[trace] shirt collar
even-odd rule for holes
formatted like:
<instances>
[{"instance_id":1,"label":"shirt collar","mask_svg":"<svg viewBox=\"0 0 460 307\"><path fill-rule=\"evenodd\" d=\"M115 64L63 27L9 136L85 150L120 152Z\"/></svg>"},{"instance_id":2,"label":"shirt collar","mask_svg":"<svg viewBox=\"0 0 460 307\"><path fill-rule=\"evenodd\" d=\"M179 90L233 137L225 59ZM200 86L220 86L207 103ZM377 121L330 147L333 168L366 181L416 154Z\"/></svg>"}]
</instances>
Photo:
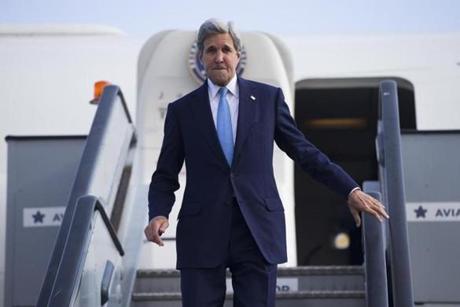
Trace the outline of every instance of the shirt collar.
<instances>
[{"instance_id":1,"label":"shirt collar","mask_svg":"<svg viewBox=\"0 0 460 307\"><path fill-rule=\"evenodd\" d=\"M225 87L227 88L230 93L238 99L239 95L239 91L236 74L234 76ZM218 92L221 87L216 85L208 78L207 80L208 84L208 90L212 99L214 99Z\"/></svg>"}]
</instances>

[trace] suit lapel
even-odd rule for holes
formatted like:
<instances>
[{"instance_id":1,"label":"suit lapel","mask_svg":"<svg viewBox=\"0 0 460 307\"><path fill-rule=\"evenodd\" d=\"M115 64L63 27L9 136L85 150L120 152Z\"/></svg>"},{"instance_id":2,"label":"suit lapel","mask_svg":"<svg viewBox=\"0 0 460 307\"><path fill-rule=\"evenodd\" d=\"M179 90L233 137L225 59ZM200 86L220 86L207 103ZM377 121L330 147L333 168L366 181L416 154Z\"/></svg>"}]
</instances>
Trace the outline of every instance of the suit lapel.
<instances>
[{"instance_id":1,"label":"suit lapel","mask_svg":"<svg viewBox=\"0 0 460 307\"><path fill-rule=\"evenodd\" d=\"M237 134L235 143L234 156L233 160L232 167L235 166L238 161L241 151L246 140L251 130L252 126L257 120L257 101L251 92L251 88L246 80L238 78L239 92L239 106L237 128Z\"/></svg>"},{"instance_id":2,"label":"suit lapel","mask_svg":"<svg viewBox=\"0 0 460 307\"><path fill-rule=\"evenodd\" d=\"M217 133L214 122L210 106L209 96L207 82L206 82L200 87L196 93L196 102L192 104L192 111L195 117L197 125L199 126L199 129L204 136L219 161L228 169L228 164L226 160L218 139Z\"/></svg>"}]
</instances>

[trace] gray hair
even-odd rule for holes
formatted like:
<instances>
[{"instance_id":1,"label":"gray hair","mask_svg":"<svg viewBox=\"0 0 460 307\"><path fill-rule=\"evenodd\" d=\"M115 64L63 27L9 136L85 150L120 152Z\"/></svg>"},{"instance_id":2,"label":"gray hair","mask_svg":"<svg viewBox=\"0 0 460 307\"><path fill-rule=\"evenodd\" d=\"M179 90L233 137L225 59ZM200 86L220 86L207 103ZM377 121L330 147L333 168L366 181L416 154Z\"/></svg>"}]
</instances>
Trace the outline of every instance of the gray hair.
<instances>
[{"instance_id":1,"label":"gray hair","mask_svg":"<svg viewBox=\"0 0 460 307\"><path fill-rule=\"evenodd\" d=\"M202 54L204 47L204 43L205 39L212 35L219 34L229 34L233 41L235 49L239 53L242 47L241 40L237 32L234 27L233 23L229 21L226 23L222 21L215 19L207 19L200 27L197 36L197 44L199 53Z\"/></svg>"}]
</instances>

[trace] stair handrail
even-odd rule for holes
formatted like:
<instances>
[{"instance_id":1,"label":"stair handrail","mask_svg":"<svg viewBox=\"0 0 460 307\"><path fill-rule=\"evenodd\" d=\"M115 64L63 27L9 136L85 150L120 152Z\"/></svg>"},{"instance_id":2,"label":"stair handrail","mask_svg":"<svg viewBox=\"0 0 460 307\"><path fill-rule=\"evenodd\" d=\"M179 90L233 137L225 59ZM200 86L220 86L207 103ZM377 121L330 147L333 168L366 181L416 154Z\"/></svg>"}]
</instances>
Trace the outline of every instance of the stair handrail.
<instances>
[{"instance_id":1,"label":"stair handrail","mask_svg":"<svg viewBox=\"0 0 460 307\"><path fill-rule=\"evenodd\" d=\"M389 257L391 272L392 296L394 307L408 307L414 305L408 241L408 235L405 205L405 197L402 160L399 116L397 88L397 83L392 80L385 80L380 82L379 89L379 112L376 143L377 153L377 159L379 167L379 179L382 189L381 188L383 202L387 207L390 217L388 224L387 248L389 252Z\"/></svg>"},{"instance_id":2,"label":"stair handrail","mask_svg":"<svg viewBox=\"0 0 460 307\"><path fill-rule=\"evenodd\" d=\"M38 307L48 306L52 299L53 288L57 286L58 273L63 271L61 267L64 260L64 253L68 243L69 237L72 232L74 217L81 197L87 195L91 189L91 179L99 162L99 153L103 150L105 133L109 128L112 113L116 107L122 107L125 122L129 128L128 137L128 144L124 144L124 148L136 143L136 136L134 126L121 90L117 85L110 85L105 87L99 102L98 106L86 143L67 204L65 213L60 227L44 281L43 281L37 304ZM114 241L117 246L120 242L112 237ZM63 281L70 282L68 279ZM57 306L65 306L63 305L54 305Z\"/></svg>"},{"instance_id":3,"label":"stair handrail","mask_svg":"<svg viewBox=\"0 0 460 307\"><path fill-rule=\"evenodd\" d=\"M388 307L388 291L385 256L385 242L384 229L382 223L375 217L364 213L362 220L363 220L362 238L363 242L364 262L365 280L366 306L371 307ZM381 199L381 194L374 188L371 187L379 184L376 182L365 182L363 186L364 191L380 201Z\"/></svg>"}]
</instances>

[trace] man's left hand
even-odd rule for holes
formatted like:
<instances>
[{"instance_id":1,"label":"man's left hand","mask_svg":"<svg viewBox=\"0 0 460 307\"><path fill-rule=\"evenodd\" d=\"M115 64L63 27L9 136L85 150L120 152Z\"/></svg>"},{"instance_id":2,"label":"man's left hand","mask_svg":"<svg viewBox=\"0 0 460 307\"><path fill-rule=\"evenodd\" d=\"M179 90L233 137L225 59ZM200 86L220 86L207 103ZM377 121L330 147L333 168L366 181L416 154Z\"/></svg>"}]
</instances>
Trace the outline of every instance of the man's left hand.
<instances>
[{"instance_id":1,"label":"man's left hand","mask_svg":"<svg viewBox=\"0 0 460 307\"><path fill-rule=\"evenodd\" d=\"M353 217L358 228L361 224L360 212L368 213L378 218L382 223L384 219L388 219L389 217L388 213L385 211L385 207L378 200L358 189L354 191L349 195L347 203Z\"/></svg>"}]
</instances>

